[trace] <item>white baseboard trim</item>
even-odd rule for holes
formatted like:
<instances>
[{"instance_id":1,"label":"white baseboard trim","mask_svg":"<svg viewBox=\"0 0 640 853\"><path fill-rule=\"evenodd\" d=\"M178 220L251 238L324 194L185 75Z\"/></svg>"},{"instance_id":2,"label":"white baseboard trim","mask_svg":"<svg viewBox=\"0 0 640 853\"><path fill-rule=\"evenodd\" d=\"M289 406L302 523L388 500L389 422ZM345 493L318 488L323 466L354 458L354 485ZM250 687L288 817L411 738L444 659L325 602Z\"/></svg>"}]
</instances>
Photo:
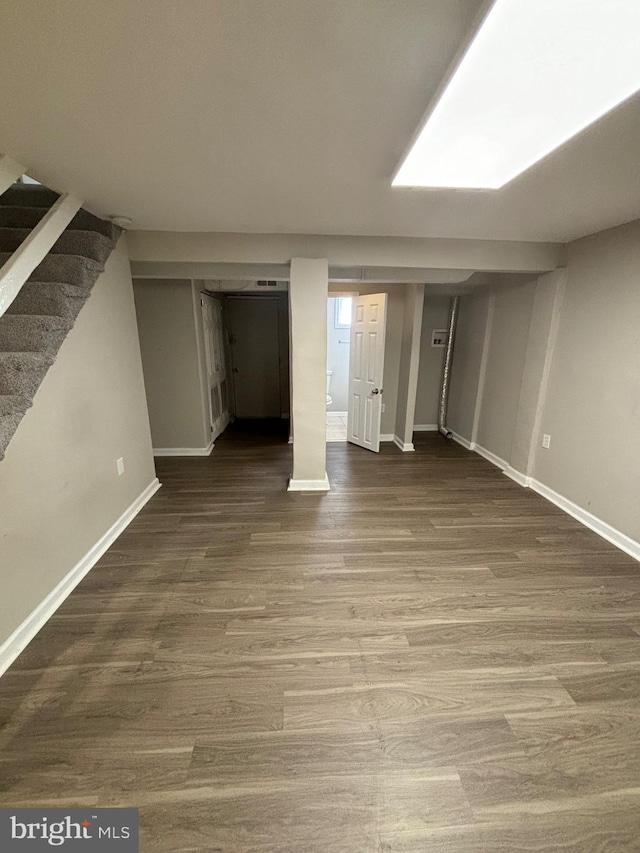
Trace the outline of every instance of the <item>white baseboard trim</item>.
<instances>
[{"instance_id":1,"label":"white baseboard trim","mask_svg":"<svg viewBox=\"0 0 640 853\"><path fill-rule=\"evenodd\" d=\"M460 435L452 431L451 432L451 436L454 441L469 450L475 451L476 447L475 444L471 442L467 439Z\"/></svg>"},{"instance_id":2,"label":"white baseboard trim","mask_svg":"<svg viewBox=\"0 0 640 853\"><path fill-rule=\"evenodd\" d=\"M513 480L518 484L523 487L529 487L531 484L531 478L517 470L513 468L509 465L502 471L506 476Z\"/></svg>"},{"instance_id":3,"label":"white baseboard trim","mask_svg":"<svg viewBox=\"0 0 640 853\"><path fill-rule=\"evenodd\" d=\"M381 434L380 437L380 441L383 442L393 442L394 440L394 434Z\"/></svg>"},{"instance_id":4,"label":"white baseboard trim","mask_svg":"<svg viewBox=\"0 0 640 853\"><path fill-rule=\"evenodd\" d=\"M154 457L176 456L210 456L214 447L214 442L212 440L207 447L183 448L179 447L175 448L154 448L153 453Z\"/></svg>"},{"instance_id":5,"label":"white baseboard trim","mask_svg":"<svg viewBox=\"0 0 640 853\"><path fill-rule=\"evenodd\" d=\"M327 414L330 415L335 415L343 417L348 417L348 412L344 411L339 411L327 410Z\"/></svg>"},{"instance_id":6,"label":"white baseboard trim","mask_svg":"<svg viewBox=\"0 0 640 853\"><path fill-rule=\"evenodd\" d=\"M499 457L479 445L475 445L453 432L453 438L468 449L475 451L502 470L505 475L521 486L530 488L573 517L588 528L636 560L640 562L640 543L628 536L540 482L516 470Z\"/></svg>"},{"instance_id":7,"label":"white baseboard trim","mask_svg":"<svg viewBox=\"0 0 640 853\"><path fill-rule=\"evenodd\" d=\"M413 429L415 432L438 431L438 424L414 424Z\"/></svg>"},{"instance_id":8,"label":"white baseboard trim","mask_svg":"<svg viewBox=\"0 0 640 853\"><path fill-rule=\"evenodd\" d=\"M397 447L404 452L414 452L415 448L413 443L405 443L398 435L394 435L392 440Z\"/></svg>"},{"instance_id":9,"label":"white baseboard trim","mask_svg":"<svg viewBox=\"0 0 640 853\"><path fill-rule=\"evenodd\" d=\"M457 433L451 431L451 435L452 439L467 449L477 453L497 467L507 476L523 486L529 486L529 478L514 469L504 460L492 452L478 444L470 441Z\"/></svg>"},{"instance_id":10,"label":"white baseboard trim","mask_svg":"<svg viewBox=\"0 0 640 853\"><path fill-rule=\"evenodd\" d=\"M141 494L33 611L0 647L0 676L6 671L75 588L108 549L161 486L156 477Z\"/></svg>"},{"instance_id":11,"label":"white baseboard trim","mask_svg":"<svg viewBox=\"0 0 640 853\"><path fill-rule=\"evenodd\" d=\"M606 540L636 560L640 561L640 543L610 525L576 504L535 479L531 478L528 486Z\"/></svg>"},{"instance_id":12,"label":"white baseboard trim","mask_svg":"<svg viewBox=\"0 0 640 853\"><path fill-rule=\"evenodd\" d=\"M497 467L504 471L509 467L508 463L497 455L476 443L469 449L472 449Z\"/></svg>"},{"instance_id":13,"label":"white baseboard trim","mask_svg":"<svg viewBox=\"0 0 640 853\"><path fill-rule=\"evenodd\" d=\"M290 478L287 491L330 491L330 485L326 473L324 479L312 480L296 479Z\"/></svg>"}]
</instances>

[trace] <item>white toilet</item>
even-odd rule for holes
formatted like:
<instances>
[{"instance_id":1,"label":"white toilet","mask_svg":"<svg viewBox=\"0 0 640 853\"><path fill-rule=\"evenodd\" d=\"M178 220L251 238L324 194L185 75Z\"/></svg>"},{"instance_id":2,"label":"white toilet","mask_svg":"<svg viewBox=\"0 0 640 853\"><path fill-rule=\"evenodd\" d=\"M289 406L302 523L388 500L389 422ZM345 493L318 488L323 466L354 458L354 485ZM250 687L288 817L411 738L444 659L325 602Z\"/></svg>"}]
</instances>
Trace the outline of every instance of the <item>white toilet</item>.
<instances>
[{"instance_id":1,"label":"white toilet","mask_svg":"<svg viewBox=\"0 0 640 853\"><path fill-rule=\"evenodd\" d=\"M326 405L327 411L333 402L332 398L330 395L330 386L331 378L333 374L333 371L328 369L326 372Z\"/></svg>"}]
</instances>

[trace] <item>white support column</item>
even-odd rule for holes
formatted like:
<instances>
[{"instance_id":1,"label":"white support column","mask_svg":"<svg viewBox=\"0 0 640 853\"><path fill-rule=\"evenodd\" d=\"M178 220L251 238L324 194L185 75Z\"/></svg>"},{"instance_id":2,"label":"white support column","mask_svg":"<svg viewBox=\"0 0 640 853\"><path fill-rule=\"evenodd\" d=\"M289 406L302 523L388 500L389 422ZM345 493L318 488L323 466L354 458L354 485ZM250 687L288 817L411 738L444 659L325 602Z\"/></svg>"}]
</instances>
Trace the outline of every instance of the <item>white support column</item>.
<instances>
[{"instance_id":1,"label":"white support column","mask_svg":"<svg viewBox=\"0 0 640 853\"><path fill-rule=\"evenodd\" d=\"M394 443L405 452L414 450L413 436L420 352L422 322L425 284L407 284L405 288L405 302L401 351L396 424Z\"/></svg>"},{"instance_id":2,"label":"white support column","mask_svg":"<svg viewBox=\"0 0 640 853\"><path fill-rule=\"evenodd\" d=\"M0 154L0 194L4 193L24 172L24 167L16 161L4 154Z\"/></svg>"},{"instance_id":3,"label":"white support column","mask_svg":"<svg viewBox=\"0 0 640 853\"><path fill-rule=\"evenodd\" d=\"M289 290L291 345L291 413L293 428L293 471L287 488L291 491L326 491L330 488L326 470L326 318L328 291L328 261L324 259L292 258L290 268L290 286Z\"/></svg>"}]
</instances>

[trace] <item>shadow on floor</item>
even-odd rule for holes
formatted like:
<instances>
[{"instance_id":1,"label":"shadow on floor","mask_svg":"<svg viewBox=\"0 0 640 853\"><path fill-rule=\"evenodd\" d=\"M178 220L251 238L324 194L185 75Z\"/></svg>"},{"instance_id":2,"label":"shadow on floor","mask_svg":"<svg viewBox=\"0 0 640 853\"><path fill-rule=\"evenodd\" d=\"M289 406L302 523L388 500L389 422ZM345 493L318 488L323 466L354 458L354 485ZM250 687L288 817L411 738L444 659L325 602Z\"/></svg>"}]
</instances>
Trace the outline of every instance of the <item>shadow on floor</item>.
<instances>
[{"instance_id":1,"label":"shadow on floor","mask_svg":"<svg viewBox=\"0 0 640 853\"><path fill-rule=\"evenodd\" d=\"M269 418L265 419L235 419L215 442L232 441L249 441L254 443L258 441L268 443L287 443L289 436L289 418Z\"/></svg>"}]
</instances>

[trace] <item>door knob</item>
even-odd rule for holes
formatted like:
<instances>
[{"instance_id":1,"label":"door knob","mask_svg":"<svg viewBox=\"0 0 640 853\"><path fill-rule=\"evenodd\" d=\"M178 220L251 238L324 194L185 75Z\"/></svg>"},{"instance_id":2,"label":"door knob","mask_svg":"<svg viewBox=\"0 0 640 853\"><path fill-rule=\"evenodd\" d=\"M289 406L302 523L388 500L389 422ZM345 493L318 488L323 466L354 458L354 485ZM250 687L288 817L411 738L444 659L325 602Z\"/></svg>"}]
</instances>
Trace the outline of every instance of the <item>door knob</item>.
<instances>
[{"instance_id":1,"label":"door knob","mask_svg":"<svg viewBox=\"0 0 640 853\"><path fill-rule=\"evenodd\" d=\"M382 389L374 388L371 392L372 395L377 395L382 393Z\"/></svg>"}]
</instances>

